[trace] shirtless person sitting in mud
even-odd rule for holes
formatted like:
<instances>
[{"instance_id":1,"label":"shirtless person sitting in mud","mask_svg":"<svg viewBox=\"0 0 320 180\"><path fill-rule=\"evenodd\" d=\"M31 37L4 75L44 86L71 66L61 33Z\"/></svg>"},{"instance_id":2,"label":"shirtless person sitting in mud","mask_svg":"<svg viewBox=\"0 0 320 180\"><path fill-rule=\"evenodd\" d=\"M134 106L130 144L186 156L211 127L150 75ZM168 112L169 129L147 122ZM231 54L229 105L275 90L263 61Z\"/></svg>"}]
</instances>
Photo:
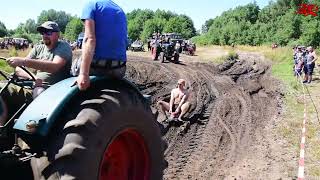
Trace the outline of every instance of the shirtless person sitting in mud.
<instances>
[{"instance_id":1,"label":"shirtless person sitting in mud","mask_svg":"<svg viewBox=\"0 0 320 180\"><path fill-rule=\"evenodd\" d=\"M185 87L186 85L186 81L183 79L179 79L178 81L177 88L176 88L171 91L171 95L170 102L168 103L164 101L159 100L157 104L162 112L163 113L164 113L168 120L168 118L166 112L169 112L170 116L170 119L173 119L178 117L178 121L183 121L182 118L188 111L190 106L190 102L188 100L189 96L189 92L188 91Z\"/></svg>"}]
</instances>

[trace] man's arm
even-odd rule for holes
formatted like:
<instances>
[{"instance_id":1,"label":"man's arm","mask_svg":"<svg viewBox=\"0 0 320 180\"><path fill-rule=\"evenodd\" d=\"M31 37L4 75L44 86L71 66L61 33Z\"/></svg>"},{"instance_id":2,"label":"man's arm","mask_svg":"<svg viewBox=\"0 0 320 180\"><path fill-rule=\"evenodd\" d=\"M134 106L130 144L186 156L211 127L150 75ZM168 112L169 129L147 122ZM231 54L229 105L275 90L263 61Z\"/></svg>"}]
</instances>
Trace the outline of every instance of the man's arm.
<instances>
[{"instance_id":1,"label":"man's arm","mask_svg":"<svg viewBox=\"0 0 320 180\"><path fill-rule=\"evenodd\" d=\"M317 59L318 58L315 51L314 50L313 54L314 58L313 61L314 63Z\"/></svg>"},{"instance_id":2,"label":"man's arm","mask_svg":"<svg viewBox=\"0 0 320 180\"><path fill-rule=\"evenodd\" d=\"M55 73L57 72L66 65L67 60L63 58L58 55L55 55L52 61L42 60L37 60L26 58L25 61L24 66L28 67L42 71L51 73Z\"/></svg>"},{"instance_id":3,"label":"man's arm","mask_svg":"<svg viewBox=\"0 0 320 180\"><path fill-rule=\"evenodd\" d=\"M174 88L171 92L171 95L169 105L169 113L172 113L172 110L174 102Z\"/></svg>"},{"instance_id":4,"label":"man's arm","mask_svg":"<svg viewBox=\"0 0 320 180\"><path fill-rule=\"evenodd\" d=\"M54 61L40 60L35 60L30 58L14 57L9 58L8 61L9 64L14 67L20 66L24 66L38 70L47 72L52 73L54 73L58 71L66 64L66 60L61 57L57 55L56 54L53 60Z\"/></svg>"},{"instance_id":5,"label":"man's arm","mask_svg":"<svg viewBox=\"0 0 320 180\"><path fill-rule=\"evenodd\" d=\"M90 67L94 54L96 43L95 28L95 24L94 20L90 19L86 19L84 25L85 23L85 32L84 39L82 47L83 49L81 66L80 67L80 73L77 80L77 83L80 90L84 90L88 88L90 85L89 75Z\"/></svg>"},{"instance_id":6,"label":"man's arm","mask_svg":"<svg viewBox=\"0 0 320 180\"><path fill-rule=\"evenodd\" d=\"M176 113L180 112L181 108L181 106L185 103L187 99L187 95L185 94L184 94L176 110Z\"/></svg>"},{"instance_id":7,"label":"man's arm","mask_svg":"<svg viewBox=\"0 0 320 180\"><path fill-rule=\"evenodd\" d=\"M90 75L89 74L90 66L93 58L96 44L95 25L95 21L91 19L87 19L84 24L85 28L84 40L82 57L82 61L80 70L80 74Z\"/></svg>"}]
</instances>

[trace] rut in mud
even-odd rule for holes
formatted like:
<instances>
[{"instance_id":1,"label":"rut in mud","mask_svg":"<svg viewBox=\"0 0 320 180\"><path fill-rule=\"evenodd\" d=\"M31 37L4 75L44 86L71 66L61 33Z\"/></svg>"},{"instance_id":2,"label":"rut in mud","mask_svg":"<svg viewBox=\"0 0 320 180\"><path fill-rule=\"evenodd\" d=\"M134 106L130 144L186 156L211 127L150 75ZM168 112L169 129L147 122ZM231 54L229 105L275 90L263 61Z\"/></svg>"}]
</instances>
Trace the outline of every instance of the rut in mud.
<instances>
[{"instance_id":1,"label":"rut in mud","mask_svg":"<svg viewBox=\"0 0 320 180\"><path fill-rule=\"evenodd\" d=\"M185 64L162 63L145 58L129 56L126 77L135 83L141 89L143 93L152 95L152 107L154 112L158 111L155 103L159 100L169 100L171 89L175 88L178 79L182 78L187 80L187 85L191 93L190 99L192 106L190 113L188 115L188 122L183 124L169 123L163 123L164 116L160 114L156 119L163 124L163 135L168 144L165 154L168 165L164 173L164 179L219 179L229 177L235 172L230 172L235 166L249 152L246 150L256 142L256 131L263 128L279 111L279 94L278 83L270 77L271 71L270 66L266 61L262 61L260 56L254 55L240 54L239 60L229 60L218 66L210 63L190 62L184 62Z\"/></svg>"}]
</instances>

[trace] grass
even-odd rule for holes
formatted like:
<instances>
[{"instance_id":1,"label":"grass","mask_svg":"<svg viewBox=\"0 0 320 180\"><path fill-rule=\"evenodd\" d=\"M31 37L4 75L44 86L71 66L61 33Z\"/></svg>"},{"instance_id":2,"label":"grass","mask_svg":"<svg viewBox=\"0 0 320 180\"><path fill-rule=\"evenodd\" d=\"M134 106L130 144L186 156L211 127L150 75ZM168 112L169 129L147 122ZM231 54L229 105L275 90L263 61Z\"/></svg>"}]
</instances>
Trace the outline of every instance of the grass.
<instances>
[{"instance_id":1,"label":"grass","mask_svg":"<svg viewBox=\"0 0 320 180\"><path fill-rule=\"evenodd\" d=\"M198 55L202 61L206 62L210 62L221 63L225 61L228 57L229 52L230 50L225 47L217 46L206 46L204 47L197 47L196 53L197 57Z\"/></svg>"}]
</instances>

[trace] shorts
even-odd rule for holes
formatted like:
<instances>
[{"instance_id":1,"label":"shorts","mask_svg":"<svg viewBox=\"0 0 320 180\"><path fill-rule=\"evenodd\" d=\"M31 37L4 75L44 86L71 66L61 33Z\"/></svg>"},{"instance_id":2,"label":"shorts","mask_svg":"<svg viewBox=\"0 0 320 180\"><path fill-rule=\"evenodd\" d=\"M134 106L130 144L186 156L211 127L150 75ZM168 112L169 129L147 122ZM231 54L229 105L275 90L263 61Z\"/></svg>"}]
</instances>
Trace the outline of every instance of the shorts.
<instances>
[{"instance_id":1,"label":"shorts","mask_svg":"<svg viewBox=\"0 0 320 180\"><path fill-rule=\"evenodd\" d=\"M309 75L312 75L313 74L314 66L315 68L315 63L313 63L305 65L307 66L307 73L305 74Z\"/></svg>"},{"instance_id":2,"label":"shorts","mask_svg":"<svg viewBox=\"0 0 320 180\"><path fill-rule=\"evenodd\" d=\"M303 70L303 71L306 75L308 72L308 70L307 65L304 65Z\"/></svg>"}]
</instances>

